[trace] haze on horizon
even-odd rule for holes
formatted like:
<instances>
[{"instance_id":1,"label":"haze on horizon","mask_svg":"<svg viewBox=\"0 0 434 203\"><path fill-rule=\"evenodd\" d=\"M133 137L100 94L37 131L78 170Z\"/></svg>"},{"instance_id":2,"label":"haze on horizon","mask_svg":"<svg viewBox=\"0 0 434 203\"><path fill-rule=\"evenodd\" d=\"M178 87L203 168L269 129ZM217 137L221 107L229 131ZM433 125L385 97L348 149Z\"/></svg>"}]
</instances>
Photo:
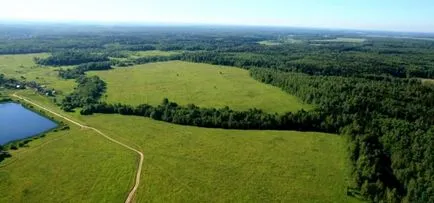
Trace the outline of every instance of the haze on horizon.
<instances>
[{"instance_id":1,"label":"haze on horizon","mask_svg":"<svg viewBox=\"0 0 434 203\"><path fill-rule=\"evenodd\" d=\"M367 0L363 1L347 0L329 0L325 1L305 0L270 0L266 1L254 0L221 0L217 1L207 0L187 0L181 1L171 0L45 0L16 0L12 1L3 1L0 10L0 21L29 21L62 22L135 23L195 24L247 25L305 27L351 29L417 32L434 32L434 0Z\"/></svg>"}]
</instances>

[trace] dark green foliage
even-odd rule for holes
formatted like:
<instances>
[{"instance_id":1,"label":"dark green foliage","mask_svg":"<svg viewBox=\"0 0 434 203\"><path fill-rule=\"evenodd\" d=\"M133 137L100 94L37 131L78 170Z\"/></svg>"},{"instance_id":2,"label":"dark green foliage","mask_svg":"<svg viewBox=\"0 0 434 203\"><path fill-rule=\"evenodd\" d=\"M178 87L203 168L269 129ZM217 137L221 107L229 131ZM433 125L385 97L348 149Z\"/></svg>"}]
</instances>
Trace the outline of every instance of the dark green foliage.
<instances>
[{"instance_id":1,"label":"dark green foliage","mask_svg":"<svg viewBox=\"0 0 434 203\"><path fill-rule=\"evenodd\" d=\"M112 68L111 66L111 62L105 61L103 62L92 62L81 64L75 67L76 68L66 69L60 69L59 72L59 76L65 79L76 79L82 76L83 76L86 71L97 70L108 70Z\"/></svg>"},{"instance_id":2,"label":"dark green foliage","mask_svg":"<svg viewBox=\"0 0 434 203\"><path fill-rule=\"evenodd\" d=\"M7 151L3 151L2 147L1 146L0 144L0 162L1 162L5 159L11 157L11 156Z\"/></svg>"},{"instance_id":3,"label":"dark green foliage","mask_svg":"<svg viewBox=\"0 0 434 203\"><path fill-rule=\"evenodd\" d=\"M356 190L349 193L360 194L374 202L434 202L434 128L434 87L421 84L415 77L434 78L434 40L404 39L398 33L357 33L317 30L270 28L242 28L228 27L216 29L211 28L185 27L170 28L164 27L113 27L109 28L77 27L22 28L13 26L5 28L6 32L0 35L0 54L51 52L51 57L35 60L42 65L80 65L74 68L58 71L62 78L77 78L78 87L62 101L62 108L69 111L82 106L81 114L104 113L144 116L159 120L180 124L207 127L242 129L257 129L304 130L340 133L349 136L349 150L353 168L353 180ZM315 104L318 108L310 112L302 111L282 115L268 114L256 109L245 111L235 111L228 109L199 108L193 105L183 107L167 100L155 107L145 104L134 107L120 104L106 104L98 101L105 90L105 83L96 77L84 78L85 71L110 69L109 65L124 66L169 60L179 60L233 66L251 69L251 76L260 81L277 86L309 103ZM183 54L168 56L153 56L134 59L128 58L125 51L156 50L184 50ZM7 79L0 75L0 86L9 88L24 87L24 83L14 79ZM365 38L364 42L354 43L332 41L338 37ZM281 45L267 46L256 43L265 40L279 41ZM397 38L375 38L371 35L396 35ZM414 34L416 38L433 38L427 34ZM288 38L299 41L296 43L286 43Z\"/></svg>"},{"instance_id":4,"label":"dark green foliage","mask_svg":"<svg viewBox=\"0 0 434 203\"><path fill-rule=\"evenodd\" d=\"M402 56L389 55L373 52L380 48L373 48L367 53L361 50L359 52L341 51L332 47L324 47L316 48L303 45L295 45L288 47L283 46L279 48L255 48L253 44L251 48L241 48L234 50L238 52L220 52L216 51L206 52L184 53L180 59L188 61L247 68L257 67L277 69L285 71L301 72L311 75L344 76L363 76L367 74L372 74L393 76L402 78L409 77L413 77L434 78L434 63L429 50L422 50L417 54L402 54ZM244 53L251 49L255 51L250 54Z\"/></svg>"},{"instance_id":5,"label":"dark green foliage","mask_svg":"<svg viewBox=\"0 0 434 203\"><path fill-rule=\"evenodd\" d=\"M235 111L228 108L217 109L213 108L201 108L191 104L186 107L181 106L166 99L160 105L155 107L145 104L134 107L129 105L119 104L95 103L84 106L80 113L84 115L88 115L94 113L103 113L129 115L143 116L158 120L179 124L213 128L238 129L266 129L289 130L311 131L336 132L336 130L329 126L324 117L315 111L309 112L302 110L295 113L287 113L283 115L269 114L257 109L251 109L247 111Z\"/></svg>"},{"instance_id":6,"label":"dark green foliage","mask_svg":"<svg viewBox=\"0 0 434 203\"><path fill-rule=\"evenodd\" d=\"M78 84L73 93L66 96L63 100L61 104L61 108L66 111L71 111L75 108L80 107L91 104L97 103L99 99L105 91L106 87L106 83L96 76L88 77L83 76L77 79Z\"/></svg>"},{"instance_id":7,"label":"dark green foliage","mask_svg":"<svg viewBox=\"0 0 434 203\"><path fill-rule=\"evenodd\" d=\"M251 69L251 76L263 82L281 87L284 90L303 98L307 102L317 104L319 113L325 115L328 126L332 129L336 129L350 137L350 157L353 164L353 175L355 185L359 188L362 195L375 202L386 200L393 202L393 200L406 199L411 202L434 202L433 190L434 180L434 126L434 86L423 85L419 80L410 79L380 78L369 79L365 78L314 76L263 69Z\"/></svg>"},{"instance_id":8,"label":"dark green foliage","mask_svg":"<svg viewBox=\"0 0 434 203\"><path fill-rule=\"evenodd\" d=\"M87 51L73 50L74 51L69 51L55 52L50 56L46 58L35 58L35 61L37 64L49 66L57 66L74 65L92 62L98 62L109 61L108 57L104 55L92 53Z\"/></svg>"}]
</instances>

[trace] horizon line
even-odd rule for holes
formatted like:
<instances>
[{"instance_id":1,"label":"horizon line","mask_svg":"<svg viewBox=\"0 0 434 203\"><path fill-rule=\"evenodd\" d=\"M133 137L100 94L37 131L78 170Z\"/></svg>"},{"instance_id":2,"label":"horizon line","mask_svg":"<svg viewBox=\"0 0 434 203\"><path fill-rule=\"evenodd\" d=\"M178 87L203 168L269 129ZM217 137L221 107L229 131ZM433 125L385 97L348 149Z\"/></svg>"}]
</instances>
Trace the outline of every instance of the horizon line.
<instances>
[{"instance_id":1,"label":"horizon line","mask_svg":"<svg viewBox=\"0 0 434 203\"><path fill-rule=\"evenodd\" d=\"M156 22L158 21L151 22L141 21L143 22L135 21L112 21L90 20L47 20L19 19L0 19L0 25L11 24L29 24L33 23L46 24L80 25L97 26L137 26L135 27L144 26L172 26L176 27L189 26L216 26L239 27L251 27L274 28L301 29L338 31L369 32L385 32L407 34L434 34L434 31L419 31L397 30L387 29L361 28L330 27L302 26L280 25L254 24L228 23L221 23L213 22L209 23L189 22Z\"/></svg>"}]
</instances>

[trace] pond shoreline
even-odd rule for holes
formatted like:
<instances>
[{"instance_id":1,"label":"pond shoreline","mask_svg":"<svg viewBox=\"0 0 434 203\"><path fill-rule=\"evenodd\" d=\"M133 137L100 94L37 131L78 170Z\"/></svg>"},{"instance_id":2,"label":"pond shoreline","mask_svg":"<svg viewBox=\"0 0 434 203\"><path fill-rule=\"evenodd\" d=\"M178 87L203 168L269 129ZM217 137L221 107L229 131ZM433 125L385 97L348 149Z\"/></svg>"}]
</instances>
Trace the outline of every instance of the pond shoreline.
<instances>
[{"instance_id":1,"label":"pond shoreline","mask_svg":"<svg viewBox=\"0 0 434 203\"><path fill-rule=\"evenodd\" d=\"M6 99L0 100L0 104L6 104L8 103L17 104L29 111L30 111L54 123L56 125L55 126L42 132L28 136L28 137L12 140L0 145L3 151L16 150L21 147L26 147L28 143L34 140L39 139L45 137L46 134L50 132L54 132L58 130L64 130L70 127L66 125L61 121L59 121L48 115L43 111L41 110L35 109L33 106L21 101L22 100L16 99L8 98Z\"/></svg>"}]
</instances>

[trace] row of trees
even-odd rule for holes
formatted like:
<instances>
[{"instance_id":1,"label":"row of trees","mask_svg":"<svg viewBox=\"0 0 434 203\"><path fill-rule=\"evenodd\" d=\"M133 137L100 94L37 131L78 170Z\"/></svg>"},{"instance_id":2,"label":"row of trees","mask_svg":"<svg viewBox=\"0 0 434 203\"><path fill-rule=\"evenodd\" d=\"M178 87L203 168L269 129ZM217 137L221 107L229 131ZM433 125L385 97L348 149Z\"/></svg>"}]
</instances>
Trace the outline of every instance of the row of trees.
<instances>
[{"instance_id":1,"label":"row of trees","mask_svg":"<svg viewBox=\"0 0 434 203\"><path fill-rule=\"evenodd\" d=\"M420 53L417 58L412 54L404 54L400 57L392 56L386 56L372 52L365 53L360 51L355 53L345 52L338 52L324 48L311 50L302 46L299 48L296 46L289 48L284 47L276 50L270 49L261 50L261 48L253 49L259 53L246 53L246 51L250 51L250 47L237 48L234 52L220 51L212 51L186 52L169 56L156 56L144 57L128 60L112 60L114 65L121 66L130 66L130 65L172 60L180 60L218 65L232 66L244 68L248 69L257 67L275 69L287 72L299 72L311 75L327 76L366 77L371 75L388 76L403 78L419 77L424 78L434 78L434 63L431 58L424 53ZM282 52L296 52L290 55L282 54ZM252 45L253 47L258 45Z\"/></svg>"},{"instance_id":2,"label":"row of trees","mask_svg":"<svg viewBox=\"0 0 434 203\"><path fill-rule=\"evenodd\" d=\"M296 54L285 55L280 52L284 50L268 50L261 53L246 53L239 49L240 53L221 52L215 51L204 52L186 53L176 58L178 60L184 60L188 61L246 68L258 67L276 69L288 72L299 72L311 75L334 76L354 76L359 77L367 74L371 74L391 76L403 78L411 77L434 78L434 64L428 56L422 55L417 58L412 55L406 55L402 57L384 56L380 54L368 53L361 52L359 53L341 52L333 53L337 50L326 52L322 49L316 50L307 50L304 48L297 49L289 48L283 52L299 52ZM304 53L304 55L299 54Z\"/></svg>"},{"instance_id":3,"label":"row of trees","mask_svg":"<svg viewBox=\"0 0 434 203\"><path fill-rule=\"evenodd\" d=\"M251 69L251 76L260 81L277 86L290 93L298 96L308 103L317 104L319 114L327 115L325 119L329 121L333 128L350 137L350 151L353 170L353 181L356 187L366 197L375 202L384 201L395 202L404 200L408 202L434 202L434 151L434 126L434 86L421 84L420 80L412 79L401 79L386 77L374 77L376 79L347 77L311 76L303 74L289 73L267 69Z\"/></svg>"},{"instance_id":4,"label":"row of trees","mask_svg":"<svg viewBox=\"0 0 434 203\"><path fill-rule=\"evenodd\" d=\"M105 55L91 52L87 51L77 50L69 50L71 51L67 51L53 52L49 57L45 58L37 58L39 57L34 58L34 61L38 64L48 66L60 66L75 65L92 62L100 62L109 61L109 58Z\"/></svg>"},{"instance_id":5,"label":"row of trees","mask_svg":"<svg viewBox=\"0 0 434 203\"><path fill-rule=\"evenodd\" d=\"M65 69L60 69L59 72L58 71L60 77L66 79L76 79L80 77L85 75L85 72L93 70L108 70L112 68L111 66L111 62L107 61L102 61L104 62L92 62L81 64L73 68Z\"/></svg>"},{"instance_id":6,"label":"row of trees","mask_svg":"<svg viewBox=\"0 0 434 203\"><path fill-rule=\"evenodd\" d=\"M247 111L236 111L232 110L227 107L219 109L211 108L201 108L192 104L185 106L179 106L177 103L171 102L167 99L164 99L161 105L153 106L146 104L135 106L122 104L92 103L84 106L79 113L86 115L97 113L132 115L148 117L154 119L178 124L204 127L211 128L240 129L266 129L289 130L335 132L337 131L327 121L324 116L315 111L309 112L303 110L293 113L289 112L282 115L266 113L258 109L251 109Z\"/></svg>"},{"instance_id":7,"label":"row of trees","mask_svg":"<svg viewBox=\"0 0 434 203\"><path fill-rule=\"evenodd\" d=\"M12 78L9 78L4 75L5 74L0 73L0 87L2 87L10 89L22 88L24 87L25 83L16 79Z\"/></svg>"}]
</instances>

